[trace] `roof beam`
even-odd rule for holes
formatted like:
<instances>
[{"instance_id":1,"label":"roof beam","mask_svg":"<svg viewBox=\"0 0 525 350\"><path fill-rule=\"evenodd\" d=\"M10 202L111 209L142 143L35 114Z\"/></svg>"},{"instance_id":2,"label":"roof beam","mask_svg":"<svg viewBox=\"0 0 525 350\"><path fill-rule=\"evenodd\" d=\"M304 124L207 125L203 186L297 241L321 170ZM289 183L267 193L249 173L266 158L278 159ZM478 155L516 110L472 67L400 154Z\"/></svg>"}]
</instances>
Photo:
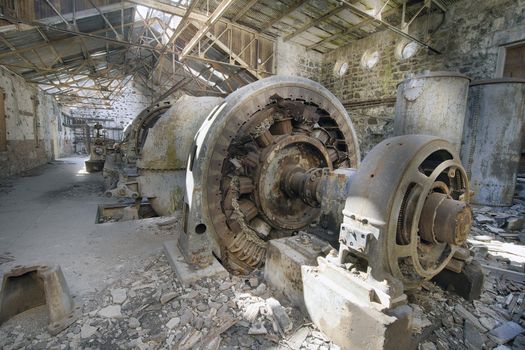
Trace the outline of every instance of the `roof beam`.
<instances>
[{"instance_id":1,"label":"roof beam","mask_svg":"<svg viewBox=\"0 0 525 350\"><path fill-rule=\"evenodd\" d=\"M339 4L333 9L327 12L320 17L311 20L303 26L295 31L285 36L284 35L283 41L287 41L296 36L306 31L312 27L317 25L336 14L341 11L345 8L343 4Z\"/></svg>"},{"instance_id":2,"label":"roof beam","mask_svg":"<svg viewBox=\"0 0 525 350\"><path fill-rule=\"evenodd\" d=\"M192 38L183 49L181 53L181 58L184 58L184 56L188 55L195 46L206 34L211 28L222 16L236 0L222 0L222 1L215 10L209 17L204 24Z\"/></svg>"},{"instance_id":3,"label":"roof beam","mask_svg":"<svg viewBox=\"0 0 525 350\"><path fill-rule=\"evenodd\" d=\"M284 11L277 17L272 19L268 22L262 26L263 30L267 30L271 28L273 25L289 15L293 12L299 8L309 0L297 0L293 3Z\"/></svg>"},{"instance_id":4,"label":"roof beam","mask_svg":"<svg viewBox=\"0 0 525 350\"><path fill-rule=\"evenodd\" d=\"M122 40L122 36L116 31L112 24L107 18L102 10L97 7L95 3L91 0L88 0L91 5L96 9L105 22L111 29L114 33L117 39ZM75 1L77 0L73 0Z\"/></svg>"},{"instance_id":5,"label":"roof beam","mask_svg":"<svg viewBox=\"0 0 525 350\"><path fill-rule=\"evenodd\" d=\"M258 0L250 0L235 16L232 20L233 22L237 22L248 10L256 4Z\"/></svg>"},{"instance_id":6,"label":"roof beam","mask_svg":"<svg viewBox=\"0 0 525 350\"><path fill-rule=\"evenodd\" d=\"M183 17L188 9L169 4L156 0L127 0L127 2L132 3L153 9L169 14L175 15L179 17ZM223 17L218 21L226 24L230 24L247 32L254 34L258 34L262 37L269 40L274 40L274 38L268 35L263 34L254 29L231 21ZM207 15L195 9L189 14L189 19L194 20L200 22L204 22L208 19Z\"/></svg>"},{"instance_id":7,"label":"roof beam","mask_svg":"<svg viewBox=\"0 0 525 350\"><path fill-rule=\"evenodd\" d=\"M158 52L162 50L153 46L138 44L135 43L108 37L101 36L90 33L76 31L57 27L41 23L18 18L13 18L0 14L0 19L8 21L12 23L21 23L35 27L43 28L47 31L56 31L73 35L78 36L86 37L99 40L123 45L123 46L144 48L145 49ZM107 32L111 29L106 28L101 32ZM45 42L44 46L48 44Z\"/></svg>"},{"instance_id":8,"label":"roof beam","mask_svg":"<svg viewBox=\"0 0 525 350\"><path fill-rule=\"evenodd\" d=\"M341 0L351 11L360 16L364 18L370 19L374 22L378 23L384 26L388 29L397 34L415 42L424 47L435 53L440 54L440 51L432 47L426 43L411 35L402 31L402 30L380 19L379 17L371 15L352 4L346 0Z\"/></svg>"}]
</instances>

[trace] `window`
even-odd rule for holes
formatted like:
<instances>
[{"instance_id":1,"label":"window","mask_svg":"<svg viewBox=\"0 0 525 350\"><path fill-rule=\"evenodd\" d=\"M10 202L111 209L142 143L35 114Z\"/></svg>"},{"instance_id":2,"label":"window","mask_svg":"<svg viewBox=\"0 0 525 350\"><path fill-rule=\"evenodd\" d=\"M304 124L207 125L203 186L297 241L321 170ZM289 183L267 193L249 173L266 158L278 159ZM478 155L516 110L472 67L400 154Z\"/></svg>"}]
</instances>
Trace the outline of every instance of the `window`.
<instances>
[{"instance_id":1,"label":"window","mask_svg":"<svg viewBox=\"0 0 525 350\"><path fill-rule=\"evenodd\" d=\"M419 45L417 42L413 41L409 41L403 40L397 46L395 52L396 57L401 60L408 59L412 57L417 53L419 49Z\"/></svg>"},{"instance_id":2,"label":"window","mask_svg":"<svg viewBox=\"0 0 525 350\"><path fill-rule=\"evenodd\" d=\"M366 69L370 69L374 67L379 61L380 56L378 51L374 51L368 50L363 54L361 61L361 66Z\"/></svg>"},{"instance_id":3,"label":"window","mask_svg":"<svg viewBox=\"0 0 525 350\"><path fill-rule=\"evenodd\" d=\"M505 56L505 60L503 72L503 76L506 77L525 78L525 43L515 46L506 48Z\"/></svg>"},{"instance_id":4,"label":"window","mask_svg":"<svg viewBox=\"0 0 525 350\"><path fill-rule=\"evenodd\" d=\"M339 77L342 77L347 73L349 66L347 61L337 61L334 67L334 74Z\"/></svg>"}]
</instances>

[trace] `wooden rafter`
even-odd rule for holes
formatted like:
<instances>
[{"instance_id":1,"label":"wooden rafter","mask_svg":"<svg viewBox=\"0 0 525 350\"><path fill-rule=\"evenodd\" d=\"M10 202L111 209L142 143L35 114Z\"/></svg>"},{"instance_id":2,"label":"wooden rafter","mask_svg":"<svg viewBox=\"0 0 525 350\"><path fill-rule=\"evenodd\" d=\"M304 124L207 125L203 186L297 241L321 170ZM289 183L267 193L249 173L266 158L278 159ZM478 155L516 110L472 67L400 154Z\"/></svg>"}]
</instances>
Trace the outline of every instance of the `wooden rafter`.
<instances>
[{"instance_id":1,"label":"wooden rafter","mask_svg":"<svg viewBox=\"0 0 525 350\"><path fill-rule=\"evenodd\" d=\"M236 0L222 0L215 10L208 18L198 31L186 45L181 52L181 57L183 58L190 53L197 44L208 32L211 28L222 16L235 1Z\"/></svg>"},{"instance_id":2,"label":"wooden rafter","mask_svg":"<svg viewBox=\"0 0 525 350\"><path fill-rule=\"evenodd\" d=\"M276 17L271 19L270 21L266 23L262 26L264 30L268 30L269 29L276 23L280 21L284 18L290 15L290 14L298 9L303 5L309 1L307 0L296 0L285 10Z\"/></svg>"}]
</instances>

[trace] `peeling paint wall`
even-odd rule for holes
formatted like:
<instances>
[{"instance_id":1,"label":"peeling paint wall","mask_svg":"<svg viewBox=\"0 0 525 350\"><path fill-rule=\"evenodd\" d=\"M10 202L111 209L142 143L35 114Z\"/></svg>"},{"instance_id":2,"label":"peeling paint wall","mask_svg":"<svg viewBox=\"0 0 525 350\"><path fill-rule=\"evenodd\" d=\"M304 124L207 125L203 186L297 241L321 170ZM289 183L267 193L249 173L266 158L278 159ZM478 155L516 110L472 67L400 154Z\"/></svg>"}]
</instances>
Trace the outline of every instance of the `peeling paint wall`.
<instances>
[{"instance_id":1,"label":"peeling paint wall","mask_svg":"<svg viewBox=\"0 0 525 350\"><path fill-rule=\"evenodd\" d=\"M5 96L4 105L6 128L7 150L0 153L0 177L9 176L36 167L56 158L70 153L72 141L72 133L61 125L61 109L52 97L39 90L35 85L26 83L23 79L0 67L0 88Z\"/></svg>"},{"instance_id":2,"label":"peeling paint wall","mask_svg":"<svg viewBox=\"0 0 525 350\"><path fill-rule=\"evenodd\" d=\"M499 51L501 46L514 41L525 40L525 0L482 0L478 1L461 1L451 6L444 19L439 15L432 17L431 28L438 28L432 36L432 46L441 51L440 56L420 49L412 58L402 60L396 57L396 46L402 40L400 36L390 31L380 32L324 55L320 81L341 100L349 112L355 124L363 156L378 142L391 135L394 112L394 99L397 84L409 74L417 74L427 70L435 71L442 70L457 71L476 79L491 78L495 77ZM366 50L377 50L380 55L378 64L369 70L361 67L361 58ZM348 61L349 69L341 78L334 71L341 61ZM425 24L421 21L410 29L416 32Z\"/></svg>"}]
</instances>

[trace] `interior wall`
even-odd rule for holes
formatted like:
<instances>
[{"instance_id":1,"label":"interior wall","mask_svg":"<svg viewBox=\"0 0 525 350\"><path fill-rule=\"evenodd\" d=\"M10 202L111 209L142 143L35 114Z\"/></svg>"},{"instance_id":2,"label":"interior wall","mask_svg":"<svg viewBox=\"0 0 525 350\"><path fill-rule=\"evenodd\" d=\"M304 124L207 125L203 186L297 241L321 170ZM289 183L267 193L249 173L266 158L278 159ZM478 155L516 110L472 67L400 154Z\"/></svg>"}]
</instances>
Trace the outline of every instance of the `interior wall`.
<instances>
[{"instance_id":1,"label":"interior wall","mask_svg":"<svg viewBox=\"0 0 525 350\"><path fill-rule=\"evenodd\" d=\"M5 129L6 149L0 151L0 177L9 176L36 167L56 158L70 153L72 140L70 131L61 126L61 110L59 106L51 96L38 89L35 85L26 83L23 79L0 67L0 93L4 93Z\"/></svg>"},{"instance_id":2,"label":"interior wall","mask_svg":"<svg viewBox=\"0 0 525 350\"><path fill-rule=\"evenodd\" d=\"M154 97L149 90L131 80L123 89L121 95L111 101L111 107L107 109L72 108L68 111L72 118L83 118L106 119L107 122L99 121L104 127L111 128L120 128L124 129L137 115L154 101ZM107 130L109 135L113 135L112 130ZM87 122L93 126L95 122Z\"/></svg>"},{"instance_id":3,"label":"interior wall","mask_svg":"<svg viewBox=\"0 0 525 350\"><path fill-rule=\"evenodd\" d=\"M450 7L444 19L439 14L431 20L431 27L438 28L432 36L431 45L443 53L435 54L421 50L411 58L403 60L396 57L395 50L402 37L390 31L383 31L357 41L324 55L320 81L340 99L348 110L354 122L359 139L363 157L376 143L391 135L394 113L394 101L397 85L410 73L418 74L426 70L437 71L441 70L458 71L476 80L497 77L498 58L501 54L501 48L509 43L525 39L525 0L482 0L474 2L465 0L457 3ZM369 49L377 50L380 55L379 63L371 69L366 69L361 66L361 59L364 52ZM345 75L339 78L334 72L334 66L343 61L348 62L349 68ZM410 31L416 30L425 23L419 22Z\"/></svg>"},{"instance_id":4,"label":"interior wall","mask_svg":"<svg viewBox=\"0 0 525 350\"><path fill-rule=\"evenodd\" d=\"M320 82L323 63L323 55L314 51L307 51L305 47L289 42L283 42L282 38L278 38L276 42L276 75L299 76Z\"/></svg>"}]
</instances>

